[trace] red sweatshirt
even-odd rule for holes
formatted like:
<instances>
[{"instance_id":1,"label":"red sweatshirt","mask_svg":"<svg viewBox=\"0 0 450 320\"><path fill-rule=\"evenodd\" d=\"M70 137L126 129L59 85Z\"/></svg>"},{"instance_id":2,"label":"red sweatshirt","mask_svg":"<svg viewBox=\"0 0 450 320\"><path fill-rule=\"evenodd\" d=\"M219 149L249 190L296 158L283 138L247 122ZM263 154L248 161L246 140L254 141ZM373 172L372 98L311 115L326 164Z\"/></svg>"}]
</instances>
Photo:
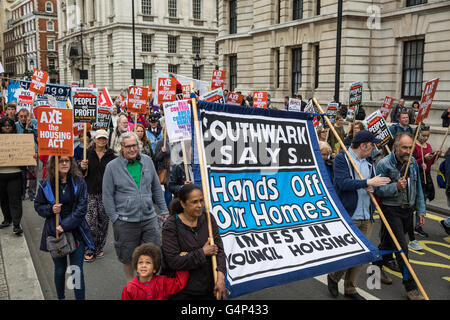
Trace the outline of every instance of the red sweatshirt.
<instances>
[{"instance_id":1,"label":"red sweatshirt","mask_svg":"<svg viewBox=\"0 0 450 320\"><path fill-rule=\"evenodd\" d=\"M166 276L153 276L150 282L141 283L137 277L130 281L123 290L121 297L121 300L167 300L169 296L180 292L187 284L189 273L188 271L176 271L176 278L170 278Z\"/></svg>"}]
</instances>

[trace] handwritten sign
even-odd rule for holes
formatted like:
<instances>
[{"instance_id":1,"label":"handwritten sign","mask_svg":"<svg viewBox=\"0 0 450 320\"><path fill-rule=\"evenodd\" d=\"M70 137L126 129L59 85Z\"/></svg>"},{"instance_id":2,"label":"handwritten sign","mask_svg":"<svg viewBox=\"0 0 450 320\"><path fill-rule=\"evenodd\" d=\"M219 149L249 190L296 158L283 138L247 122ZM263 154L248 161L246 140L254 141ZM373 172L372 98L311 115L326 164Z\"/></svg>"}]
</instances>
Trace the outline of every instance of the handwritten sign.
<instances>
[{"instance_id":1,"label":"handwritten sign","mask_svg":"<svg viewBox=\"0 0 450 320\"><path fill-rule=\"evenodd\" d=\"M21 166L36 165L36 161L33 157L35 154L35 145L34 136L31 134L0 134L0 167L17 166Z\"/></svg>"}]
</instances>

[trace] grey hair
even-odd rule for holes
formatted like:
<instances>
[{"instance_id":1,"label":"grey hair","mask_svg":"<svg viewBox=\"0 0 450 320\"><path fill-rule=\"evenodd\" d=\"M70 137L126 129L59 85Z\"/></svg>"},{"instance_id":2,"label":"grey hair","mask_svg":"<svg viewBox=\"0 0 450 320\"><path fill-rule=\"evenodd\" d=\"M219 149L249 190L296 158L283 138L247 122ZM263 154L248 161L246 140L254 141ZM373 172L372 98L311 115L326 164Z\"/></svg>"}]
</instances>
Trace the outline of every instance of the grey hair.
<instances>
[{"instance_id":1,"label":"grey hair","mask_svg":"<svg viewBox=\"0 0 450 320\"><path fill-rule=\"evenodd\" d=\"M397 133L394 138L394 146L397 147L399 146L399 141L405 136L409 136L412 140L413 138L411 134L406 132L401 132L403 133Z\"/></svg>"},{"instance_id":2,"label":"grey hair","mask_svg":"<svg viewBox=\"0 0 450 320\"><path fill-rule=\"evenodd\" d=\"M136 140L137 145L138 143L138 149L140 152L141 146L141 144L139 139L136 133L132 131L128 132L126 132L121 134L119 138L119 142L122 147L123 145L123 141L124 139L128 139L132 137L134 137Z\"/></svg>"}]
</instances>

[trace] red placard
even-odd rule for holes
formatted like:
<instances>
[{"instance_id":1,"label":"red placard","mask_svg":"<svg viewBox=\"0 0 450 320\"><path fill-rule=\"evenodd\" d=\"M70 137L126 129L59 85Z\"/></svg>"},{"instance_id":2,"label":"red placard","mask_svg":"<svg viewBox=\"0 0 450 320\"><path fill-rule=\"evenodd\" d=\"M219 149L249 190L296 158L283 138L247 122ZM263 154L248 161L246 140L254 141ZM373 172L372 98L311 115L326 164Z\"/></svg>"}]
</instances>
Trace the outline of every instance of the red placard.
<instances>
[{"instance_id":1,"label":"red placard","mask_svg":"<svg viewBox=\"0 0 450 320\"><path fill-rule=\"evenodd\" d=\"M147 86L143 87L135 86L130 86L128 90L128 98L127 111L136 113L145 114L147 110L148 88Z\"/></svg>"},{"instance_id":2,"label":"red placard","mask_svg":"<svg viewBox=\"0 0 450 320\"><path fill-rule=\"evenodd\" d=\"M390 97L386 96L384 100L383 104L380 109L380 112L385 120L386 120L391 110L393 103L394 99Z\"/></svg>"},{"instance_id":3,"label":"red placard","mask_svg":"<svg viewBox=\"0 0 450 320\"><path fill-rule=\"evenodd\" d=\"M117 102L118 100L119 106L120 107L122 111L127 111L122 109L126 108L127 102L125 98L121 93L116 99Z\"/></svg>"},{"instance_id":4,"label":"red placard","mask_svg":"<svg viewBox=\"0 0 450 320\"><path fill-rule=\"evenodd\" d=\"M38 141L39 155L58 156L73 156L73 117L71 109L47 108L40 108L37 110L38 128Z\"/></svg>"},{"instance_id":5,"label":"red placard","mask_svg":"<svg viewBox=\"0 0 450 320\"><path fill-rule=\"evenodd\" d=\"M43 95L45 91L46 84L48 79L48 73L40 70L38 69L34 69L32 78L29 90L38 94Z\"/></svg>"},{"instance_id":6,"label":"red placard","mask_svg":"<svg viewBox=\"0 0 450 320\"><path fill-rule=\"evenodd\" d=\"M158 104L163 104L161 103L167 102L176 101L176 80L173 78L158 78Z\"/></svg>"},{"instance_id":7,"label":"red placard","mask_svg":"<svg viewBox=\"0 0 450 320\"><path fill-rule=\"evenodd\" d=\"M222 70L213 70L211 85L211 90L213 90L217 88L224 88L225 78L226 71Z\"/></svg>"},{"instance_id":8,"label":"red placard","mask_svg":"<svg viewBox=\"0 0 450 320\"><path fill-rule=\"evenodd\" d=\"M244 98L245 97L241 94L230 92L229 93L227 99L226 104L238 105L242 105L242 102Z\"/></svg>"},{"instance_id":9,"label":"red placard","mask_svg":"<svg viewBox=\"0 0 450 320\"><path fill-rule=\"evenodd\" d=\"M147 99L149 100L153 98L152 86L150 85L146 85L148 86L144 86L148 88L148 97Z\"/></svg>"},{"instance_id":10,"label":"red placard","mask_svg":"<svg viewBox=\"0 0 450 320\"><path fill-rule=\"evenodd\" d=\"M268 96L268 92L254 92L253 95L253 107L263 108L267 108Z\"/></svg>"},{"instance_id":11,"label":"red placard","mask_svg":"<svg viewBox=\"0 0 450 320\"><path fill-rule=\"evenodd\" d=\"M417 125L428 117L428 113L429 113L434 96L438 85L439 79L440 78L436 78L429 81L425 84L425 86L420 103L420 105L418 113L415 124Z\"/></svg>"},{"instance_id":12,"label":"red placard","mask_svg":"<svg viewBox=\"0 0 450 320\"><path fill-rule=\"evenodd\" d=\"M79 136L83 134L84 130L84 123L76 122L78 123L73 123L73 132L74 136ZM87 123L87 131L91 131L92 129L92 127L90 123Z\"/></svg>"},{"instance_id":13,"label":"red placard","mask_svg":"<svg viewBox=\"0 0 450 320\"><path fill-rule=\"evenodd\" d=\"M183 100L190 99L190 85L182 85L182 92Z\"/></svg>"}]
</instances>

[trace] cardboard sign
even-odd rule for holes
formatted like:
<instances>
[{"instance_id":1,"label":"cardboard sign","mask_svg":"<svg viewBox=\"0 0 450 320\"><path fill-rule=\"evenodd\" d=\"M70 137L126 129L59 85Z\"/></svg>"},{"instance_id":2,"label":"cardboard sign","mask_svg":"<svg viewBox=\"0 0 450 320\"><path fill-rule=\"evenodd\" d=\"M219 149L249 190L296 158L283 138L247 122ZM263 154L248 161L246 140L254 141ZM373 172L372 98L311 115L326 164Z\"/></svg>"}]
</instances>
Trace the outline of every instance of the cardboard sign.
<instances>
[{"instance_id":1,"label":"cardboard sign","mask_svg":"<svg viewBox=\"0 0 450 320\"><path fill-rule=\"evenodd\" d=\"M182 85L182 100L190 99L190 85Z\"/></svg>"},{"instance_id":2,"label":"cardboard sign","mask_svg":"<svg viewBox=\"0 0 450 320\"><path fill-rule=\"evenodd\" d=\"M38 128L38 146L40 155L57 156L73 156L73 125L72 110L68 109L50 108L39 108L37 112Z\"/></svg>"},{"instance_id":3,"label":"cardboard sign","mask_svg":"<svg viewBox=\"0 0 450 320\"><path fill-rule=\"evenodd\" d=\"M354 117L358 114L359 108L361 106L362 102L363 86L363 82L355 82L350 85L349 96L349 102L346 120L349 121L353 121Z\"/></svg>"},{"instance_id":4,"label":"cardboard sign","mask_svg":"<svg viewBox=\"0 0 450 320\"><path fill-rule=\"evenodd\" d=\"M100 106L98 108L97 116L97 120L92 126L92 130L97 130L102 129L107 130L109 129L112 113L112 108L108 107Z\"/></svg>"},{"instance_id":5,"label":"cardboard sign","mask_svg":"<svg viewBox=\"0 0 450 320\"><path fill-rule=\"evenodd\" d=\"M203 100L209 102L221 103L225 103L224 99L223 90L220 88L213 90L204 95L199 97L198 100Z\"/></svg>"},{"instance_id":6,"label":"cardboard sign","mask_svg":"<svg viewBox=\"0 0 450 320\"><path fill-rule=\"evenodd\" d=\"M237 105L242 105L242 104L244 97L242 94L237 93L229 92L227 99L226 104Z\"/></svg>"},{"instance_id":7,"label":"cardboard sign","mask_svg":"<svg viewBox=\"0 0 450 320\"><path fill-rule=\"evenodd\" d=\"M73 123L73 132L74 136L78 136L83 135L84 131L84 123ZM90 123L87 123L87 131L91 131L92 129L92 127Z\"/></svg>"},{"instance_id":8,"label":"cardboard sign","mask_svg":"<svg viewBox=\"0 0 450 320\"><path fill-rule=\"evenodd\" d=\"M127 111L130 112L142 114L145 114L147 110L148 87L130 86L128 90L128 98Z\"/></svg>"},{"instance_id":9,"label":"cardboard sign","mask_svg":"<svg viewBox=\"0 0 450 320\"><path fill-rule=\"evenodd\" d=\"M374 134L377 139L381 140L380 143L376 144L377 149L380 149L387 145L393 137L385 120L380 111L376 111L367 117L363 122L366 129Z\"/></svg>"},{"instance_id":10,"label":"cardboard sign","mask_svg":"<svg viewBox=\"0 0 450 320\"><path fill-rule=\"evenodd\" d=\"M98 90L94 88L73 88L72 93L73 121L74 122L85 122L92 123L96 122L97 115L98 95Z\"/></svg>"},{"instance_id":11,"label":"cardboard sign","mask_svg":"<svg viewBox=\"0 0 450 320\"><path fill-rule=\"evenodd\" d=\"M434 96L438 85L439 79L438 77L427 82L424 89L420 103L420 105L418 113L415 124L417 125L428 117L428 113L429 113Z\"/></svg>"},{"instance_id":12,"label":"cardboard sign","mask_svg":"<svg viewBox=\"0 0 450 320\"><path fill-rule=\"evenodd\" d=\"M288 107L288 111L294 111L301 112L301 103L302 101L298 99L290 98L289 101Z\"/></svg>"},{"instance_id":13,"label":"cardboard sign","mask_svg":"<svg viewBox=\"0 0 450 320\"><path fill-rule=\"evenodd\" d=\"M175 142L187 140L191 140L191 110L190 105L188 100L180 100L182 101L168 102L163 104L164 110L164 116L166 123L167 132L170 143Z\"/></svg>"},{"instance_id":14,"label":"cardboard sign","mask_svg":"<svg viewBox=\"0 0 450 320\"><path fill-rule=\"evenodd\" d=\"M386 96L380 109L380 112L385 120L386 120L391 110L393 103L394 99L390 97Z\"/></svg>"},{"instance_id":15,"label":"cardboard sign","mask_svg":"<svg viewBox=\"0 0 450 320\"><path fill-rule=\"evenodd\" d=\"M158 78L158 104L163 104L161 103L167 102L176 101L176 80L173 78Z\"/></svg>"},{"instance_id":16,"label":"cardboard sign","mask_svg":"<svg viewBox=\"0 0 450 320\"><path fill-rule=\"evenodd\" d=\"M99 96L98 104L99 106L103 106L112 107L113 105L113 103L111 97L107 88L104 88L104 89L100 95Z\"/></svg>"},{"instance_id":17,"label":"cardboard sign","mask_svg":"<svg viewBox=\"0 0 450 320\"><path fill-rule=\"evenodd\" d=\"M211 85L211 89L213 90L218 88L222 88L223 89L225 81L225 79L226 71L222 70L213 70Z\"/></svg>"},{"instance_id":18,"label":"cardboard sign","mask_svg":"<svg viewBox=\"0 0 450 320\"><path fill-rule=\"evenodd\" d=\"M48 77L48 73L40 70L38 69L34 69L30 87L29 90L38 94L39 94L43 95L45 92L45 88L47 83Z\"/></svg>"},{"instance_id":19,"label":"cardboard sign","mask_svg":"<svg viewBox=\"0 0 450 320\"><path fill-rule=\"evenodd\" d=\"M260 108L267 108L268 96L268 92L254 92L253 95L253 107Z\"/></svg>"},{"instance_id":20,"label":"cardboard sign","mask_svg":"<svg viewBox=\"0 0 450 320\"><path fill-rule=\"evenodd\" d=\"M35 154L35 145L34 136L31 134L0 134L0 167L17 166L36 166L36 161L33 157Z\"/></svg>"},{"instance_id":21,"label":"cardboard sign","mask_svg":"<svg viewBox=\"0 0 450 320\"><path fill-rule=\"evenodd\" d=\"M337 118L339 104L337 103L329 103L327 109L327 116L332 124L333 124L336 122L336 118Z\"/></svg>"}]
</instances>

